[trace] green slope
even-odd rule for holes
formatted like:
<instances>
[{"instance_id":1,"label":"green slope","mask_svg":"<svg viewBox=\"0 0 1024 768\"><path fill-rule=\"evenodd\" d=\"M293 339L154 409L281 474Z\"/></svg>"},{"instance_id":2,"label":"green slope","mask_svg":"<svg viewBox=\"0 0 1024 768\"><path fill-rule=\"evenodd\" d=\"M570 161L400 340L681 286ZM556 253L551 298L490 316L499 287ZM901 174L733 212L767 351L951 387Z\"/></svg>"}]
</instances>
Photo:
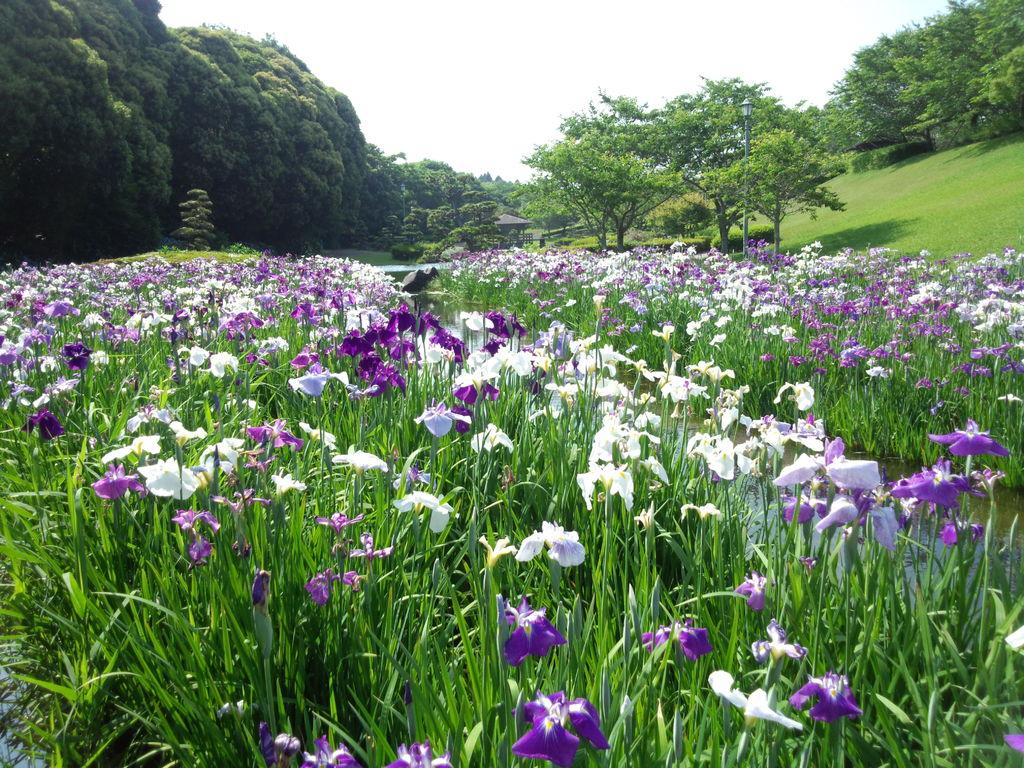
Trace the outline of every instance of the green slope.
<instances>
[{"instance_id":1,"label":"green slope","mask_svg":"<svg viewBox=\"0 0 1024 768\"><path fill-rule=\"evenodd\" d=\"M913 253L925 248L937 256L963 251L978 253L996 251L1007 245L1024 250L1024 133L916 157L883 169L839 176L829 184L847 206L843 212L821 211L815 221L806 214L795 215L782 222L783 249L791 251L819 239L829 252L847 246L859 249L883 245Z\"/></svg>"}]
</instances>

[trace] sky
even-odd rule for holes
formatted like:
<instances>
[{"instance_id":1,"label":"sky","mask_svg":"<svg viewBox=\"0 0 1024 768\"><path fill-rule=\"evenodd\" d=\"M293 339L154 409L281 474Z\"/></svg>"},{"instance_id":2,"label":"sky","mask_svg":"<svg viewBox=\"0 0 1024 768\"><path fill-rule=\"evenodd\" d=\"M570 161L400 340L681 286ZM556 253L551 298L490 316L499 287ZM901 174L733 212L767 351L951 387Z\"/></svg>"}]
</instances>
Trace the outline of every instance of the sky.
<instances>
[{"instance_id":1,"label":"sky","mask_svg":"<svg viewBox=\"0 0 1024 768\"><path fill-rule=\"evenodd\" d=\"M410 161L428 158L445 161L458 170L526 181L531 171L520 162L538 145L557 139L560 118L585 108L602 91L614 96L628 94L653 107L675 96L699 90L702 78L738 77L751 82L766 82L785 103L823 104L858 50L885 34L944 10L945 0L638 0L520 0L513 2L446 0L162 0L161 19L169 26L220 25L258 37L270 34L306 63L314 75L351 98L366 138L389 154L403 152Z\"/></svg>"}]
</instances>

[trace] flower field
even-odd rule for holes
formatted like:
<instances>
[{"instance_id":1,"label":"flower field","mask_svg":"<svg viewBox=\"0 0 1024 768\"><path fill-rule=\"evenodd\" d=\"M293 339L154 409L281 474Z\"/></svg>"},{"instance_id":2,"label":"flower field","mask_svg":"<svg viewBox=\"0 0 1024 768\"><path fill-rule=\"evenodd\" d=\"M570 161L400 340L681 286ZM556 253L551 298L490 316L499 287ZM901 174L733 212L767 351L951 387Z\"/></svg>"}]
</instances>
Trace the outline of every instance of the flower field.
<instances>
[{"instance_id":1,"label":"flower field","mask_svg":"<svg viewBox=\"0 0 1024 768\"><path fill-rule=\"evenodd\" d=\"M482 304L508 306L531 327L545 327L555 319L573 327L598 321L593 295L606 295L599 312L607 334L622 348L654 365L664 357L664 343L656 333L667 323L676 325L672 348L688 362L713 358L722 368L734 369L737 381L751 388L744 399L752 413L770 413L777 387L785 381L810 381L819 395L815 414L825 418L831 433L843 436L850 445L875 457L899 457L931 463L939 456L938 447L926 439L929 432L952 429L980 413L1005 436L1014 457L1024 450L1024 254L1012 250L978 259L965 255L939 261L928 256L896 258L881 248L858 256L850 252L829 256L810 246L794 257L753 250L746 263L723 255L642 249L601 259L585 252L552 252L533 260L498 251L462 255L443 277L448 289ZM1024 465L1014 460L997 462L1011 487L1024 487Z\"/></svg>"},{"instance_id":2,"label":"flower field","mask_svg":"<svg viewBox=\"0 0 1024 768\"><path fill-rule=\"evenodd\" d=\"M909 766L1017 765L1024 746L1022 563L1013 519L997 532L996 484L1023 485L1024 417L1021 408L1024 261L1013 252L971 261L755 253L748 263L712 254L639 251L615 256L491 252L460 257L441 285L475 307L453 323L414 309L382 272L344 260L266 257L246 262L140 262L14 270L2 275L0 366L7 386L1 440L0 563L5 687L18 704L0 715L8 743L49 765L320 766ZM925 468L896 478L861 453L919 459Z\"/></svg>"}]
</instances>

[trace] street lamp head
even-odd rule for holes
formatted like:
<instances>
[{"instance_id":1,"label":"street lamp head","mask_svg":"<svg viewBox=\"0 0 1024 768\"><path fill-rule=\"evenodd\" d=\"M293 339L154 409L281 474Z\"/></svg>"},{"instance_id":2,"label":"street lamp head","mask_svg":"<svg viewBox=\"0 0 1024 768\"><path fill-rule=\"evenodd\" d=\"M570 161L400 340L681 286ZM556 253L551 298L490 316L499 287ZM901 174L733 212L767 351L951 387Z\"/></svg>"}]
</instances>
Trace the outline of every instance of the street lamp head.
<instances>
[{"instance_id":1,"label":"street lamp head","mask_svg":"<svg viewBox=\"0 0 1024 768\"><path fill-rule=\"evenodd\" d=\"M751 116L753 109L753 103L748 99L741 104L744 118L748 118Z\"/></svg>"}]
</instances>

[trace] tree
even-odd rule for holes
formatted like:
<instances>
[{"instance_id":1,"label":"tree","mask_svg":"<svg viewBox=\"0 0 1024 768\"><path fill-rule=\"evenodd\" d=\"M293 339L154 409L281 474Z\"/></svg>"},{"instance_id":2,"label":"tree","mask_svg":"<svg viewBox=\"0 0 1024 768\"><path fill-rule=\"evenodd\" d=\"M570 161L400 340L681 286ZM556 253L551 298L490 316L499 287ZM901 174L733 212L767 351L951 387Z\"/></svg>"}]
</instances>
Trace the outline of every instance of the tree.
<instances>
[{"instance_id":1,"label":"tree","mask_svg":"<svg viewBox=\"0 0 1024 768\"><path fill-rule=\"evenodd\" d=\"M977 123L978 113L976 96L980 71L979 63L986 54L978 45L979 9L974 5L954 1L946 14L930 18L926 25L914 32L919 48L917 55L901 57L895 60L896 70L906 83L899 100L917 112L907 130L921 135L934 147L936 134L944 134L946 144Z\"/></svg>"},{"instance_id":2,"label":"tree","mask_svg":"<svg viewBox=\"0 0 1024 768\"><path fill-rule=\"evenodd\" d=\"M152 248L160 235L160 215L169 197L170 165L165 123L168 113L163 26L155 16L149 17L127 0L83 0L73 3L42 3L31 0L6 0L0 4L0 168L0 249L52 258L110 255Z\"/></svg>"},{"instance_id":3,"label":"tree","mask_svg":"<svg viewBox=\"0 0 1024 768\"><path fill-rule=\"evenodd\" d=\"M694 235L705 229L714 222L715 218L714 212L701 195L691 192L684 195L670 199L652 211L649 217L652 224L664 234L689 236Z\"/></svg>"},{"instance_id":4,"label":"tree","mask_svg":"<svg viewBox=\"0 0 1024 768\"><path fill-rule=\"evenodd\" d=\"M842 171L841 162L817 148L812 142L790 130L775 130L760 135L752 144L748 164L740 160L724 173L721 182L742 195L744 189L751 208L767 217L774 227L774 246L777 251L781 241L781 222L789 214L808 210L813 218L817 209L843 210L844 206L836 194L824 186L825 182Z\"/></svg>"},{"instance_id":5,"label":"tree","mask_svg":"<svg viewBox=\"0 0 1024 768\"><path fill-rule=\"evenodd\" d=\"M297 57L271 39L259 41L222 29L186 28L173 30L175 44L172 76L167 84L178 116L170 132L174 194L179 200L190 187L202 187L218 202L218 225L234 239L292 249L344 245L366 235L360 221L361 198L366 185L366 145L355 113L347 98L319 81Z\"/></svg>"},{"instance_id":6,"label":"tree","mask_svg":"<svg viewBox=\"0 0 1024 768\"><path fill-rule=\"evenodd\" d=\"M633 100L604 98L601 110L592 104L587 111L568 118L561 123L563 138L554 144L541 146L524 162L539 173L534 181L534 194L574 213L598 236L600 247L606 247L608 230L615 232L617 249L623 249L625 233L656 207L679 190L679 177L659 163L651 152L651 126L642 109Z\"/></svg>"},{"instance_id":7,"label":"tree","mask_svg":"<svg viewBox=\"0 0 1024 768\"><path fill-rule=\"evenodd\" d=\"M523 214L544 229L548 231L565 228L575 223L579 217L566 207L553 195L540 195L537 184L528 184L523 186L520 197Z\"/></svg>"},{"instance_id":8,"label":"tree","mask_svg":"<svg viewBox=\"0 0 1024 768\"><path fill-rule=\"evenodd\" d=\"M212 223L212 204L207 191L200 189L190 189L187 194L187 198L179 204L182 226L173 232L174 236L188 243L189 247L195 250L209 250L215 234L215 229Z\"/></svg>"},{"instance_id":9,"label":"tree","mask_svg":"<svg viewBox=\"0 0 1024 768\"><path fill-rule=\"evenodd\" d=\"M196 186L207 190L218 203L218 225L233 239L291 248L317 244L343 244L368 236L361 199L367 187L366 145L349 99L320 82L301 61L272 39L257 41L219 28L168 30L159 19L159 0L77 0L65 2L6 0L0 4L0 234L0 249L51 258L112 255L152 249L162 233L177 226L176 201ZM372 223L380 228L390 213Z\"/></svg>"},{"instance_id":10,"label":"tree","mask_svg":"<svg viewBox=\"0 0 1024 768\"><path fill-rule=\"evenodd\" d=\"M978 29L979 49L988 54L979 79L977 99L992 112L992 116L999 121L1005 120L1007 130L1018 130L1024 127L1024 0L981 0Z\"/></svg>"},{"instance_id":11,"label":"tree","mask_svg":"<svg viewBox=\"0 0 1024 768\"><path fill-rule=\"evenodd\" d=\"M812 131L811 123L799 117L800 113L794 110L785 110L777 98L770 96L764 84L749 84L737 79L716 81L706 80L699 94L676 97L651 116L655 133L654 149L661 162L678 172L686 186L703 197L712 207L722 243L729 243L729 229L741 219L741 198L727 171L744 153L742 102L748 100L753 104L752 129L755 134L791 123L803 134Z\"/></svg>"}]
</instances>

